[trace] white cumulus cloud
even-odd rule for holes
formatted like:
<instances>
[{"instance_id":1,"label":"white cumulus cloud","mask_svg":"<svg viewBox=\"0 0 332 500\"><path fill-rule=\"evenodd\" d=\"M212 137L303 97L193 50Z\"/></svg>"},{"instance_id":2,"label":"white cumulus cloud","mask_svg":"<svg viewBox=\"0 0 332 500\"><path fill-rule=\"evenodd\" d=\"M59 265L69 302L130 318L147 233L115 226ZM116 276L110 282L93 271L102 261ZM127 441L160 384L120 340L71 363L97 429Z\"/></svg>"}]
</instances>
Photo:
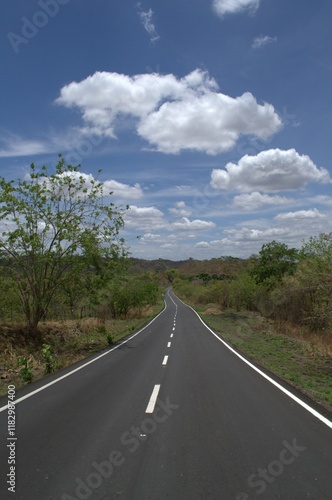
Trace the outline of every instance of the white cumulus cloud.
<instances>
[{"instance_id":1,"label":"white cumulus cloud","mask_svg":"<svg viewBox=\"0 0 332 500\"><path fill-rule=\"evenodd\" d=\"M210 221L203 221L198 219L191 221L188 218L184 217L179 220L180 221L175 222L171 225L172 229L184 231L191 231L204 230L213 228L217 225L216 224Z\"/></svg>"},{"instance_id":2,"label":"white cumulus cloud","mask_svg":"<svg viewBox=\"0 0 332 500\"><path fill-rule=\"evenodd\" d=\"M332 205L332 197L327 195L318 195L314 197L313 196L312 200L314 203L318 203L324 205Z\"/></svg>"},{"instance_id":3,"label":"white cumulus cloud","mask_svg":"<svg viewBox=\"0 0 332 500\"><path fill-rule=\"evenodd\" d=\"M100 133L106 135L114 136L113 123L116 117L120 115L131 115L138 118L142 118L154 110L160 101L168 97L174 99L180 97L186 87L172 75L142 74L131 77L123 74L104 72L97 72L80 82L72 82L61 89L60 96L55 102L70 108L78 108L81 112L85 123L91 127L94 133Z\"/></svg>"},{"instance_id":4,"label":"white cumulus cloud","mask_svg":"<svg viewBox=\"0 0 332 500\"><path fill-rule=\"evenodd\" d=\"M258 8L260 4L260 0L213 0L213 8L216 13L221 17L223 17L228 14L235 14L247 11L250 13L254 13Z\"/></svg>"},{"instance_id":5,"label":"white cumulus cloud","mask_svg":"<svg viewBox=\"0 0 332 500\"><path fill-rule=\"evenodd\" d=\"M195 248L202 249L206 248L210 248L210 244L209 243L205 241L200 241L202 242L199 242L195 244Z\"/></svg>"},{"instance_id":6,"label":"white cumulus cloud","mask_svg":"<svg viewBox=\"0 0 332 500\"><path fill-rule=\"evenodd\" d=\"M137 199L142 198L143 194L142 188L138 182L132 186L125 184L119 182L114 180L106 180L103 184L105 190L113 192L116 196L128 199L128 203L133 199Z\"/></svg>"},{"instance_id":7,"label":"white cumulus cloud","mask_svg":"<svg viewBox=\"0 0 332 500\"><path fill-rule=\"evenodd\" d=\"M140 242L144 243L145 244L156 244L160 245L168 242L169 243L173 244L178 240L177 236L176 236L172 234L168 234L162 233L164 234L157 233L159 234L151 233L146 233L140 238Z\"/></svg>"},{"instance_id":8,"label":"white cumulus cloud","mask_svg":"<svg viewBox=\"0 0 332 500\"><path fill-rule=\"evenodd\" d=\"M202 95L194 95L190 93L180 101L166 102L156 111L148 115L138 126L138 131L141 136L155 146L157 150L166 153L178 153L182 150L186 149L204 152L211 154L217 154L232 149L241 135L254 135L262 139L266 139L281 129L281 120L274 110L273 106L267 103L259 105L253 95L248 92L237 98L233 98L220 93L208 91Z\"/></svg>"},{"instance_id":9,"label":"white cumulus cloud","mask_svg":"<svg viewBox=\"0 0 332 500\"><path fill-rule=\"evenodd\" d=\"M211 184L215 189L248 191L255 190L268 192L299 189L304 187L310 182L330 183L331 179L327 170L323 168L318 168L310 158L306 155L301 155L294 149L286 150L272 149L261 152L255 156L244 155L237 164L229 162L224 169L213 169L211 177Z\"/></svg>"},{"instance_id":10,"label":"white cumulus cloud","mask_svg":"<svg viewBox=\"0 0 332 500\"><path fill-rule=\"evenodd\" d=\"M267 241L270 239L279 239L282 237L288 236L290 231L288 228L280 227L272 227L264 230L258 229L252 229L246 228L226 230L224 232L230 236L234 241L244 241L253 240L261 242L262 241Z\"/></svg>"},{"instance_id":11,"label":"white cumulus cloud","mask_svg":"<svg viewBox=\"0 0 332 500\"><path fill-rule=\"evenodd\" d=\"M192 150L215 154L232 149L241 135L251 135L265 140L280 130L283 122L270 103L258 104L254 96L249 92L234 98L218 92L218 86L214 79L206 72L197 69L179 80L175 75L145 74L130 76L116 73L98 72L79 82L72 82L61 89L60 96L55 102L70 108L76 108L81 112L84 122L84 132L111 137L115 137L115 120L122 116L130 116L136 119L136 132L157 150L164 153L178 153L184 150Z\"/></svg>"},{"instance_id":12,"label":"white cumulus cloud","mask_svg":"<svg viewBox=\"0 0 332 500\"><path fill-rule=\"evenodd\" d=\"M132 227L146 231L150 231L152 229L161 229L165 227L164 214L160 210L152 206L148 207L138 207L135 205L130 205L129 210L125 213L124 218L125 226Z\"/></svg>"},{"instance_id":13,"label":"white cumulus cloud","mask_svg":"<svg viewBox=\"0 0 332 500\"><path fill-rule=\"evenodd\" d=\"M141 241L148 242L160 242L163 237L159 234L149 233L145 233L141 239Z\"/></svg>"},{"instance_id":14,"label":"white cumulus cloud","mask_svg":"<svg viewBox=\"0 0 332 500\"><path fill-rule=\"evenodd\" d=\"M169 212L174 215L183 216L183 217L191 215L191 210L187 208L185 203L184 201L180 201L176 203L175 202L175 207L173 207L169 208Z\"/></svg>"},{"instance_id":15,"label":"white cumulus cloud","mask_svg":"<svg viewBox=\"0 0 332 500\"><path fill-rule=\"evenodd\" d=\"M314 209L296 211L294 212L290 212L278 214L275 218L276 220L281 221L289 221L302 219L319 219L324 218L327 216L326 215L319 212L316 208L312 208Z\"/></svg>"},{"instance_id":16,"label":"white cumulus cloud","mask_svg":"<svg viewBox=\"0 0 332 500\"><path fill-rule=\"evenodd\" d=\"M264 205L285 205L291 203L293 200L289 198L277 195L273 196L255 191L251 193L242 194L235 196L233 201L234 205L245 210L253 210L258 208Z\"/></svg>"}]
</instances>

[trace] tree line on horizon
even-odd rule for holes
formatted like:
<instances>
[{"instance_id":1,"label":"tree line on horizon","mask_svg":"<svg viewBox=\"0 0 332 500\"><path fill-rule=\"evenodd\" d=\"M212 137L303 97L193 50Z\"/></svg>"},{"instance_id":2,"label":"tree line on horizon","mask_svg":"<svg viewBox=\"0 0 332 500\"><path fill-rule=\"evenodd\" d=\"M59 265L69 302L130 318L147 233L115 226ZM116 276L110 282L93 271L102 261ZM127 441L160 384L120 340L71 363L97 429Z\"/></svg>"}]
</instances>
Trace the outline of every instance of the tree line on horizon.
<instances>
[{"instance_id":1,"label":"tree line on horizon","mask_svg":"<svg viewBox=\"0 0 332 500\"><path fill-rule=\"evenodd\" d=\"M237 272L225 276L221 275L217 277L208 273L200 273L193 276L181 274L178 270L173 270L172 283L174 287L181 295L194 303L200 304L217 303L221 309L231 309L257 311L264 316L306 328L311 331L328 334L332 334L332 232L312 237L298 249L289 247L285 244L274 240L268 243L263 244L259 253L244 261L245 265L239 266Z\"/></svg>"}]
</instances>

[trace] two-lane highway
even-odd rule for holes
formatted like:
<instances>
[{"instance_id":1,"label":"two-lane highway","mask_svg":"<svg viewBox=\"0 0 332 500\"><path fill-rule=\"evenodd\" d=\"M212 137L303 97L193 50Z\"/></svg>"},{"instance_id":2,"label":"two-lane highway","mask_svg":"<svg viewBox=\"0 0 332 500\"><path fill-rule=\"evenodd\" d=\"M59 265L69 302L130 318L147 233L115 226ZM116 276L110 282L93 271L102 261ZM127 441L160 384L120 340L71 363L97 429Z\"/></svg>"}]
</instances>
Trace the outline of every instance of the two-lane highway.
<instances>
[{"instance_id":1,"label":"two-lane highway","mask_svg":"<svg viewBox=\"0 0 332 500\"><path fill-rule=\"evenodd\" d=\"M115 499L136 500L260 499L274 500L332 499L332 452L331 421L295 400L238 356L216 337L201 321L197 314L168 291L165 296L165 309L153 322L125 342L87 360L18 391L16 397L15 494L8 491L9 449L6 398L0 400L1 439L0 444L0 497L33 500Z\"/></svg>"}]
</instances>

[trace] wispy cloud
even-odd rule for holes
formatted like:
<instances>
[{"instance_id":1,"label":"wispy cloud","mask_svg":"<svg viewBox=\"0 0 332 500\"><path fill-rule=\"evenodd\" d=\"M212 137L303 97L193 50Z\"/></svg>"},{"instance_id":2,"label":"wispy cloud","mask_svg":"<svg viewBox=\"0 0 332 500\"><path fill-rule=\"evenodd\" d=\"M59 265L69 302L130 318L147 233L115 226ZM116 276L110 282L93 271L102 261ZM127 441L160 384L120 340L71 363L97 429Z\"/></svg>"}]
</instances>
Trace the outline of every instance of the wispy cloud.
<instances>
[{"instance_id":1,"label":"wispy cloud","mask_svg":"<svg viewBox=\"0 0 332 500\"><path fill-rule=\"evenodd\" d=\"M273 43L277 41L277 37L273 37L266 35L262 35L255 38L254 39L252 44L252 48L254 49L258 49L268 44Z\"/></svg>"},{"instance_id":2,"label":"wispy cloud","mask_svg":"<svg viewBox=\"0 0 332 500\"><path fill-rule=\"evenodd\" d=\"M4 158L37 155L56 151L55 147L49 143L41 140L37 140L25 139L16 134L8 132L3 132L0 141L0 158Z\"/></svg>"},{"instance_id":3,"label":"wispy cloud","mask_svg":"<svg viewBox=\"0 0 332 500\"><path fill-rule=\"evenodd\" d=\"M153 43L157 42L160 38L160 37L157 32L156 29L155 25L153 21L154 13L151 8L149 10L145 12L146 11L139 10L138 13L140 19L145 29L149 35L152 43ZM138 7L141 8L141 4L138 4Z\"/></svg>"},{"instance_id":4,"label":"wispy cloud","mask_svg":"<svg viewBox=\"0 0 332 500\"><path fill-rule=\"evenodd\" d=\"M38 138L30 138L19 135L7 130L0 130L0 158L21 157L36 156L45 154L64 153L68 162L77 164L81 162L84 157L92 153L101 143L104 139L103 137L95 136L90 132L89 136L86 135L84 129L79 129L75 127L70 127L60 131L51 130L45 131L41 134L38 134Z\"/></svg>"}]
</instances>

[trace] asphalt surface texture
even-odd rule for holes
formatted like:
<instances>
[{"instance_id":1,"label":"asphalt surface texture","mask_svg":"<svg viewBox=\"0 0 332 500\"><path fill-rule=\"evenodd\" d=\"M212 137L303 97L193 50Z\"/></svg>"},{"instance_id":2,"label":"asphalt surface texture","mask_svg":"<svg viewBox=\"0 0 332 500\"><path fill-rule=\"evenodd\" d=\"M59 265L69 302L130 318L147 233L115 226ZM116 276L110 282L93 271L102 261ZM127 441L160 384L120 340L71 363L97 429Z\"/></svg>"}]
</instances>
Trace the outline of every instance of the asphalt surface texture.
<instances>
[{"instance_id":1,"label":"asphalt surface texture","mask_svg":"<svg viewBox=\"0 0 332 500\"><path fill-rule=\"evenodd\" d=\"M247 500L251 499L274 500L332 500L332 441L331 416L317 413L307 400L302 406L295 398L305 401L295 390L285 387L294 397L285 392L260 370L249 365L206 327L195 312L168 290L165 294L165 309L147 326L116 345L83 361L29 385L0 399L0 498L23 500L82 500L92 499L155 500Z\"/></svg>"}]
</instances>

